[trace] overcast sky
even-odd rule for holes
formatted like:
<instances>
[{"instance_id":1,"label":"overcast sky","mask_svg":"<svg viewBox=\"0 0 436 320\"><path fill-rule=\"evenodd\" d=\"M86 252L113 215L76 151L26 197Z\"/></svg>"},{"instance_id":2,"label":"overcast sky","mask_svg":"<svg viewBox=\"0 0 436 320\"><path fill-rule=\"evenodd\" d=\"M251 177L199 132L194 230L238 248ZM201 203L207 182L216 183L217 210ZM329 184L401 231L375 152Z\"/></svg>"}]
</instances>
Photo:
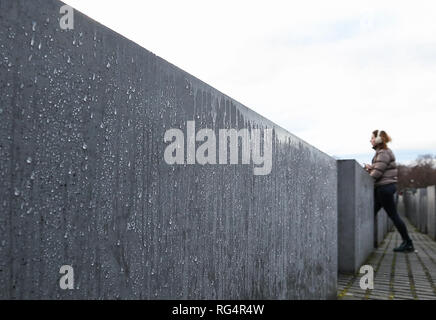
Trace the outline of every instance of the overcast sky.
<instances>
[{"instance_id":1,"label":"overcast sky","mask_svg":"<svg viewBox=\"0 0 436 320\"><path fill-rule=\"evenodd\" d=\"M369 143L371 132L379 128L387 131L394 138L391 146L399 162L407 163L421 154L436 153L436 1L324 1L226 1L186 0L182 1L106 0L64 0L64 2L209 84L271 120L324 152L339 158L355 158L362 163L371 161L373 151Z\"/></svg>"}]
</instances>

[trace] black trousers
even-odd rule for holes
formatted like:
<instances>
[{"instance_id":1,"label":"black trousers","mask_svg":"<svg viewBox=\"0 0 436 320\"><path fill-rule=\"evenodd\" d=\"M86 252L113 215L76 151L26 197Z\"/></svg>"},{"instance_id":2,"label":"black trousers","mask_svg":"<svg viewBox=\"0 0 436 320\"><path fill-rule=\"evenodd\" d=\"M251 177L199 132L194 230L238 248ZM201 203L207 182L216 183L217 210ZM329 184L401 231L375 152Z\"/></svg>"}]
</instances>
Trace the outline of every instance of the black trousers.
<instances>
[{"instance_id":1,"label":"black trousers","mask_svg":"<svg viewBox=\"0 0 436 320\"><path fill-rule=\"evenodd\" d=\"M375 187L374 192L374 216L376 217L378 211L382 208L385 210L389 217L393 222L396 228L402 237L403 241L410 240L408 233L407 228L405 224L398 214L394 198L394 194L396 191L396 183L389 184Z\"/></svg>"}]
</instances>

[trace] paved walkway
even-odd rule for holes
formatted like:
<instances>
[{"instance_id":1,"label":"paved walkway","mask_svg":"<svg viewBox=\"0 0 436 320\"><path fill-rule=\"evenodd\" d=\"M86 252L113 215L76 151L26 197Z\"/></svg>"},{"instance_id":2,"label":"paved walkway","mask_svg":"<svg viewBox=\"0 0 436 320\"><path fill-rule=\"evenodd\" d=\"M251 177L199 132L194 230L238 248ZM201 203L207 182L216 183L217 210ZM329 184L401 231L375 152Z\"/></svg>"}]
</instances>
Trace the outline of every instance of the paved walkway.
<instances>
[{"instance_id":1,"label":"paved walkway","mask_svg":"<svg viewBox=\"0 0 436 320\"><path fill-rule=\"evenodd\" d=\"M388 233L382 244L374 251L364 264L371 265L374 269L374 289L370 290L365 290L361 289L359 284L362 274L351 275L339 274L338 279L338 299L347 300L360 300L364 299L379 300L402 300L406 299L429 300L436 300L436 242L431 239L428 235L421 233L404 218L403 218L408 227L409 233L414 243L415 252L409 253L396 253L392 251L394 247L398 246L401 242L401 237L394 227L393 231Z\"/></svg>"}]
</instances>

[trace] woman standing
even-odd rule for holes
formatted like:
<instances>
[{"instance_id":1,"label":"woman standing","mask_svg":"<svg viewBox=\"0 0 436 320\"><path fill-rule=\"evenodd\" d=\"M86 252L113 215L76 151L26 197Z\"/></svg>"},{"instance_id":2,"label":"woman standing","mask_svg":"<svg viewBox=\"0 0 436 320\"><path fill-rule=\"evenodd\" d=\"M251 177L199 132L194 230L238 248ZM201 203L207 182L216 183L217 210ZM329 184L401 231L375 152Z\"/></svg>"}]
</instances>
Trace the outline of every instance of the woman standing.
<instances>
[{"instance_id":1,"label":"woman standing","mask_svg":"<svg viewBox=\"0 0 436 320\"><path fill-rule=\"evenodd\" d=\"M397 189L397 176L398 172L395 161L395 157L391 149L387 148L387 143L391 141L391 139L385 131L375 130L372 134L370 141L376 153L372 160L372 165L365 164L365 168L375 180L374 199L374 213L376 217L378 211L383 207L386 212L400 234L403 241L400 246L394 249L395 252L410 252L414 251L414 247L412 241L409 236L406 225L397 213L396 205L394 199L394 194Z\"/></svg>"}]
</instances>

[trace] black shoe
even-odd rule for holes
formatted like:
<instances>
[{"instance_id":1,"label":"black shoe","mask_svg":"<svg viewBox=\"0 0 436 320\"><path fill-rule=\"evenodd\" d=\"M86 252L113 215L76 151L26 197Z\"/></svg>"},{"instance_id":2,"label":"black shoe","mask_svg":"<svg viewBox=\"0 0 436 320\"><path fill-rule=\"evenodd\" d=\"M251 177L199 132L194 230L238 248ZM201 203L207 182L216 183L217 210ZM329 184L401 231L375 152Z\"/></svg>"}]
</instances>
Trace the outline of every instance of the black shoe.
<instances>
[{"instance_id":1,"label":"black shoe","mask_svg":"<svg viewBox=\"0 0 436 320\"><path fill-rule=\"evenodd\" d=\"M408 252L414 252L415 250L415 248L414 248L412 240L408 240L407 244L406 245L405 251Z\"/></svg>"},{"instance_id":2,"label":"black shoe","mask_svg":"<svg viewBox=\"0 0 436 320\"><path fill-rule=\"evenodd\" d=\"M392 251L397 252L413 252L415 250L413 244L412 240L407 240L409 241L403 241L399 247L393 249L395 250Z\"/></svg>"}]
</instances>

